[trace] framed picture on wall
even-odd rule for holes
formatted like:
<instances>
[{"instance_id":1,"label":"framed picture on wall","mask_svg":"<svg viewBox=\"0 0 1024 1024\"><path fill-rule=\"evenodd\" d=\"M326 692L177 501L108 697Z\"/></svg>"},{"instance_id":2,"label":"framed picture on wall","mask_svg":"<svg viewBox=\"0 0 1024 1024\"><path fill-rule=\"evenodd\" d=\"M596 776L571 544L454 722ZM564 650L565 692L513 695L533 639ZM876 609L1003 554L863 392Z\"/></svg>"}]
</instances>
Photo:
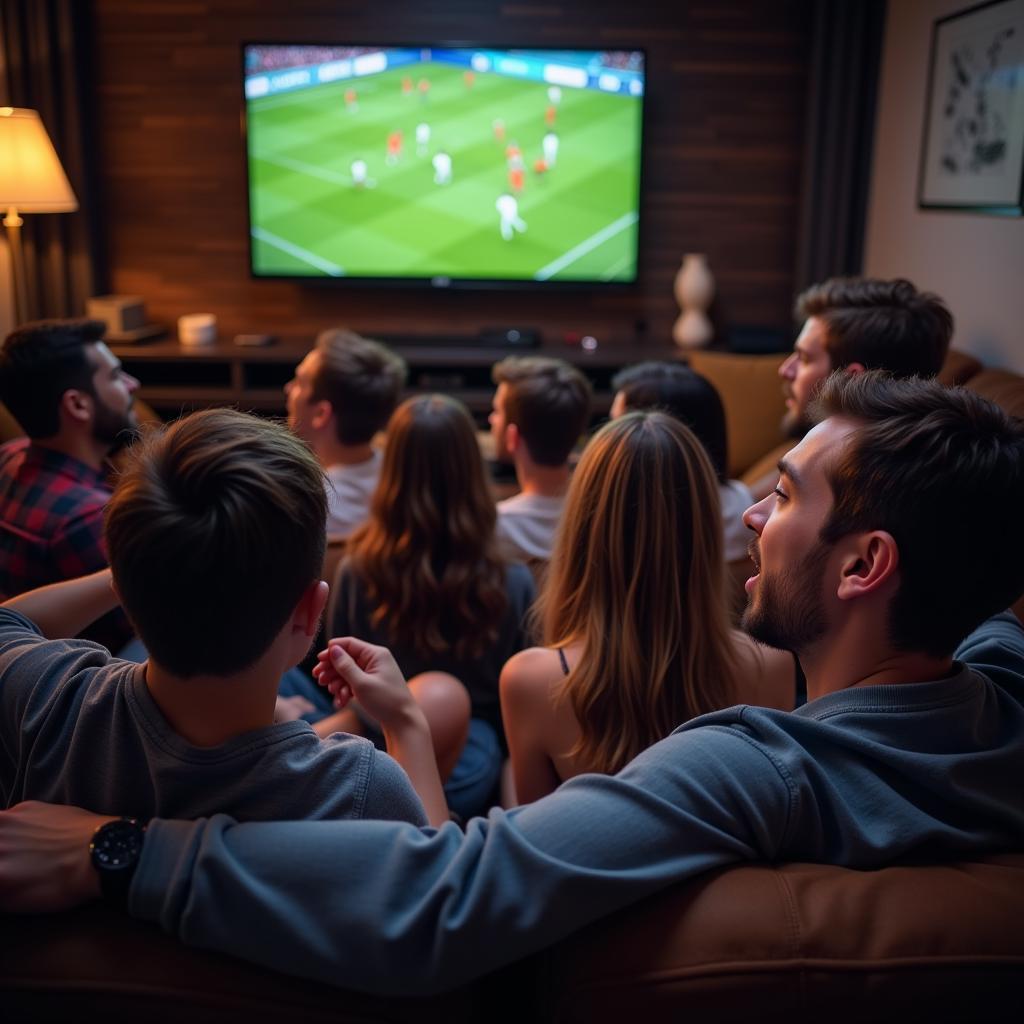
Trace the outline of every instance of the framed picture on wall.
<instances>
[{"instance_id":1,"label":"framed picture on wall","mask_svg":"<svg viewBox=\"0 0 1024 1024\"><path fill-rule=\"evenodd\" d=\"M920 208L951 209L1020 216L1024 210L1024 0L994 0L935 21L933 30L918 201Z\"/></svg>"}]
</instances>

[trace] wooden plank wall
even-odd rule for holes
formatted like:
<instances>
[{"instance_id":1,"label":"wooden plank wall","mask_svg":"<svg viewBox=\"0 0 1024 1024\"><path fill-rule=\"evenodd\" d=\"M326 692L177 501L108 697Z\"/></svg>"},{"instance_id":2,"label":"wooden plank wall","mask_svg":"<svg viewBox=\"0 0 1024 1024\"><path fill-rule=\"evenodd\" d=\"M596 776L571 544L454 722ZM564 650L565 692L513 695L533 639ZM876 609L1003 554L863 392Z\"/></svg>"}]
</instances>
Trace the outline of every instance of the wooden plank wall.
<instances>
[{"instance_id":1,"label":"wooden plank wall","mask_svg":"<svg viewBox=\"0 0 1024 1024\"><path fill-rule=\"evenodd\" d=\"M639 325L649 344L667 339L676 311L670 288L683 251L706 251L718 283L716 319L725 325L789 325L808 57L810 0L709 0L656 3L649 0L573 0L509 3L492 0L258 0L92 0L99 160L110 290L144 297L151 318L170 323L184 312L209 311L219 316L223 334L247 331L310 333L341 321L367 331L472 331L491 324L536 324L552 335L568 329L628 340ZM407 42L462 39L504 45L588 45L647 48L649 63L641 286L628 294L481 293L335 288L251 280L247 270L245 172L240 131L242 41Z\"/></svg>"}]
</instances>

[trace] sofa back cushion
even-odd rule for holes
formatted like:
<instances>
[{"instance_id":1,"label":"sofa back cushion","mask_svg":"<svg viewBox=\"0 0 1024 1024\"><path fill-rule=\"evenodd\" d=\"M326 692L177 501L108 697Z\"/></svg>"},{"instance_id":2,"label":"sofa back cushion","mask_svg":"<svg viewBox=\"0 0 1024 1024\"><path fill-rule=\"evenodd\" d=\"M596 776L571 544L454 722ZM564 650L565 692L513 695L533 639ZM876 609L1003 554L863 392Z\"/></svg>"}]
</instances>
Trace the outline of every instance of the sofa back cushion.
<instances>
[{"instance_id":1,"label":"sofa back cushion","mask_svg":"<svg viewBox=\"0 0 1024 1024\"><path fill-rule=\"evenodd\" d=\"M766 452L783 440L780 427L785 405L777 370L788 354L750 355L696 350L689 355L689 364L694 371L707 378L717 389L724 405L728 439L728 465L730 478L739 478L747 468Z\"/></svg>"},{"instance_id":2,"label":"sofa back cushion","mask_svg":"<svg viewBox=\"0 0 1024 1024\"><path fill-rule=\"evenodd\" d=\"M660 1020L827 1021L1024 1019L1013 1013L1024 1009L1024 855L1006 855L972 863L891 867L871 872L808 864L737 866L676 887L591 926L546 954L546 990L540 997L560 1024Z\"/></svg>"}]
</instances>

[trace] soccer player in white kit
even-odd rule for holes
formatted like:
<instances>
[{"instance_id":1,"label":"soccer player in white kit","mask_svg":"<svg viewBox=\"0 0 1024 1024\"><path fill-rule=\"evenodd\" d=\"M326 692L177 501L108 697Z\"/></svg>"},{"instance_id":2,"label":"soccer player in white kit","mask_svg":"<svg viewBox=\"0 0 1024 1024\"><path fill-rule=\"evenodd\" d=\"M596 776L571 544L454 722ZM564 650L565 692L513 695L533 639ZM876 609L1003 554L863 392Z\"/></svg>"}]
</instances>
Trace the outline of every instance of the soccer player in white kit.
<instances>
[{"instance_id":1,"label":"soccer player in white kit","mask_svg":"<svg viewBox=\"0 0 1024 1024\"><path fill-rule=\"evenodd\" d=\"M559 145L559 140L557 134L553 132L547 132L542 139L542 145L545 162L549 169L555 166Z\"/></svg>"},{"instance_id":2,"label":"soccer player in white kit","mask_svg":"<svg viewBox=\"0 0 1024 1024\"><path fill-rule=\"evenodd\" d=\"M559 104L562 96L561 89L557 86L550 86L547 92L547 95L550 103L555 105Z\"/></svg>"},{"instance_id":3,"label":"soccer player in white kit","mask_svg":"<svg viewBox=\"0 0 1024 1024\"><path fill-rule=\"evenodd\" d=\"M353 186L360 188L365 187L367 182L367 165L365 160L359 159L355 159L352 163L350 168Z\"/></svg>"},{"instance_id":4,"label":"soccer player in white kit","mask_svg":"<svg viewBox=\"0 0 1024 1024\"><path fill-rule=\"evenodd\" d=\"M452 172L452 161L450 156L443 150L436 153L432 160L432 164L434 169L434 183L438 185L443 185L451 182Z\"/></svg>"},{"instance_id":5,"label":"soccer player in white kit","mask_svg":"<svg viewBox=\"0 0 1024 1024\"><path fill-rule=\"evenodd\" d=\"M501 235L505 241L511 240L515 230L521 233L526 231L528 225L518 216L518 203L514 196L507 193L500 195L496 202L496 208L501 218L500 227Z\"/></svg>"},{"instance_id":6,"label":"soccer player in white kit","mask_svg":"<svg viewBox=\"0 0 1024 1024\"><path fill-rule=\"evenodd\" d=\"M431 130L429 124L424 122L417 125L415 131L415 137L418 155L422 156L426 154L430 138Z\"/></svg>"}]
</instances>

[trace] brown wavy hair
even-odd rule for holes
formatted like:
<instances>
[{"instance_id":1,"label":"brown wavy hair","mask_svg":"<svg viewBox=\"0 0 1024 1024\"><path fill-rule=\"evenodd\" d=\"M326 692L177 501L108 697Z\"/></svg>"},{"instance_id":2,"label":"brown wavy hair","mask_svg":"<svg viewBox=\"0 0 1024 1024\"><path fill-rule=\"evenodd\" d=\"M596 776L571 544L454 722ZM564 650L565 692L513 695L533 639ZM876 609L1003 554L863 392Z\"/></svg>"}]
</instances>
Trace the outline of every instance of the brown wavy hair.
<instances>
[{"instance_id":1,"label":"brown wavy hair","mask_svg":"<svg viewBox=\"0 0 1024 1024\"><path fill-rule=\"evenodd\" d=\"M672 417L658 412L635 412L610 422L587 444L573 479L550 567L537 607L545 644L557 648L581 643L583 652L565 680L561 696L570 701L581 730L581 738L570 754L592 771L611 774L691 717L730 705L738 668L728 617L717 479L704 448L691 430Z\"/></svg>"},{"instance_id":2,"label":"brown wavy hair","mask_svg":"<svg viewBox=\"0 0 1024 1024\"><path fill-rule=\"evenodd\" d=\"M506 602L504 567L494 548L496 512L471 417L461 403L440 394L411 398L398 407L389 424L381 475L366 523L349 539L348 552L351 566L366 587L373 625L386 631L396 643L412 648L420 658L450 653L459 660L479 657L496 641Z\"/></svg>"}]
</instances>

